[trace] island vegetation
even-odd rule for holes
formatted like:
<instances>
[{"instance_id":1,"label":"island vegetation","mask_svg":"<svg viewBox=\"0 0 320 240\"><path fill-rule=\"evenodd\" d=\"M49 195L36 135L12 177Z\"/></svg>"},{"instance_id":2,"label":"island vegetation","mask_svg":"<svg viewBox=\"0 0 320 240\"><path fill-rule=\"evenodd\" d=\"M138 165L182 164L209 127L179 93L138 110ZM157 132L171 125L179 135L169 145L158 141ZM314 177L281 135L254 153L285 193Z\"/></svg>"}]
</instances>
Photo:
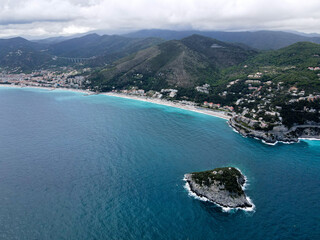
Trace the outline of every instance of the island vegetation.
<instances>
[{"instance_id":1,"label":"island vegetation","mask_svg":"<svg viewBox=\"0 0 320 240\"><path fill-rule=\"evenodd\" d=\"M238 182L242 175L240 171L238 169L231 167L226 167L222 168L217 168L213 170L206 171L200 172L193 172L192 174L192 178L195 182L201 186L205 186L209 187L216 182L226 190L232 193L236 193L236 194L240 195L244 193L241 186L244 182L244 178L241 183Z\"/></svg>"}]
</instances>

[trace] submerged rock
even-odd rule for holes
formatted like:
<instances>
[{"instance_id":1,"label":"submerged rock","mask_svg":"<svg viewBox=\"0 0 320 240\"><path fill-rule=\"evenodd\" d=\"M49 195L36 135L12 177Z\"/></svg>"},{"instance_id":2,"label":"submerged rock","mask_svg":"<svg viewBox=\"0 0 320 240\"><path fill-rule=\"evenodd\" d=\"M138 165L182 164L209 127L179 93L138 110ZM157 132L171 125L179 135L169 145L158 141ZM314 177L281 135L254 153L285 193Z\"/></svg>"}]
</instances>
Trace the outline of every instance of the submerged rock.
<instances>
[{"instance_id":1,"label":"submerged rock","mask_svg":"<svg viewBox=\"0 0 320 240\"><path fill-rule=\"evenodd\" d=\"M206 199L223 207L230 208L242 208L244 209L253 207L253 205L247 197L243 190L244 185L246 180L245 176L237 169L232 167L226 167L222 168L217 168L212 170L200 172L196 172L188 174L185 174L185 179L190 189L190 191L200 197L205 197Z\"/></svg>"}]
</instances>

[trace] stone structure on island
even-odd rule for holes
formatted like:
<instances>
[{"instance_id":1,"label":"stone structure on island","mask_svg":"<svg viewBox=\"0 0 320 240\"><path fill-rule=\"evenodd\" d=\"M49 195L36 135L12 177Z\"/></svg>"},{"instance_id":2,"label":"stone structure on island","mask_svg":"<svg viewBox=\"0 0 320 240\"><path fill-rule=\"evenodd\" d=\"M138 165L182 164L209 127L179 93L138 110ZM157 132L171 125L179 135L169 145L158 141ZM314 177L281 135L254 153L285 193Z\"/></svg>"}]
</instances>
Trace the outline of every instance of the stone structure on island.
<instances>
[{"instance_id":1,"label":"stone structure on island","mask_svg":"<svg viewBox=\"0 0 320 240\"><path fill-rule=\"evenodd\" d=\"M241 171L233 167L226 167L222 168L216 168L216 169L207 171L190 173L191 174L185 174L184 178L190 191L195 194L199 197L206 198L207 200L225 208L231 208L252 209L253 205L250 200L246 195L244 191L244 185L246 181L245 176L241 172Z\"/></svg>"}]
</instances>

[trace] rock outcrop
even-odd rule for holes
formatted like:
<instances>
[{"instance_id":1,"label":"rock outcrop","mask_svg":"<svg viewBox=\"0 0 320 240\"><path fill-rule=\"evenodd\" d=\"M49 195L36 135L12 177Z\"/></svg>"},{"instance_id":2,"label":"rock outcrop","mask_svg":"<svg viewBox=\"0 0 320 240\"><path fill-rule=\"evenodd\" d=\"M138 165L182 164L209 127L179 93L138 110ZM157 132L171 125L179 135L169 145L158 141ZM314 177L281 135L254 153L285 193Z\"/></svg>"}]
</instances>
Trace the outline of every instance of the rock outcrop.
<instances>
[{"instance_id":1,"label":"rock outcrop","mask_svg":"<svg viewBox=\"0 0 320 240\"><path fill-rule=\"evenodd\" d=\"M260 139L270 144L274 144L279 141L289 143L299 142L299 138L313 138L320 139L320 125L310 124L302 125L298 125L294 126L289 129L284 126L277 126L270 130L255 130L250 124L250 118L249 120L245 118L237 116L233 116L229 121L229 125L242 135L246 137L251 137ZM246 121L242 121L245 119Z\"/></svg>"},{"instance_id":2,"label":"rock outcrop","mask_svg":"<svg viewBox=\"0 0 320 240\"><path fill-rule=\"evenodd\" d=\"M245 209L254 207L253 205L247 197L243 190L243 186L245 183L246 179L238 169L231 167L226 167L224 168L218 168L210 171L198 172L186 174L184 179L187 183L190 189L190 191L200 197L204 197L208 200L223 207L230 208L241 208Z\"/></svg>"}]
</instances>

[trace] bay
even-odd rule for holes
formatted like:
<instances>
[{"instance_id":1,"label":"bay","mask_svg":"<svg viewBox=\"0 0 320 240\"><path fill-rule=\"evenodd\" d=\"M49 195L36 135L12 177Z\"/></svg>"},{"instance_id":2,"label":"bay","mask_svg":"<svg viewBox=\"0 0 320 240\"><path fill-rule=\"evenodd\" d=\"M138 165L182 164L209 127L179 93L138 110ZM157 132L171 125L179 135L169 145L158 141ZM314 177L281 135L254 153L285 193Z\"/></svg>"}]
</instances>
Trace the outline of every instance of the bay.
<instances>
[{"instance_id":1,"label":"bay","mask_svg":"<svg viewBox=\"0 0 320 240\"><path fill-rule=\"evenodd\" d=\"M0 239L319 239L320 235L320 141L304 141L297 144L269 146L253 139L244 138L231 130L225 120L180 109L143 102L101 95L85 96L81 93L24 88L0 88ZM238 167L247 176L249 183L246 192L256 206L255 212L238 211L227 213L215 205L192 198L184 188L183 175L190 172L207 170L225 166Z\"/></svg>"}]
</instances>

